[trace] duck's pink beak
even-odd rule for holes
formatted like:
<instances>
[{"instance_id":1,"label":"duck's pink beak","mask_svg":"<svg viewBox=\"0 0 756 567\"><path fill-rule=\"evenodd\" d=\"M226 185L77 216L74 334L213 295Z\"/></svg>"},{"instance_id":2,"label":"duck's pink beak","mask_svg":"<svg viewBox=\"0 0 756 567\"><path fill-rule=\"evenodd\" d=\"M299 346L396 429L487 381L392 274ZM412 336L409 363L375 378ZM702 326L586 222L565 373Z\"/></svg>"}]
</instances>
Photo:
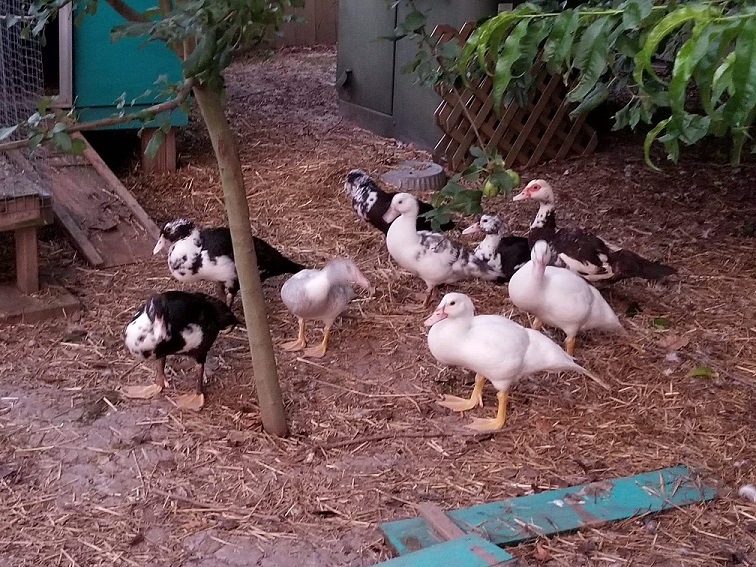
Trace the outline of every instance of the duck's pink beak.
<instances>
[{"instance_id":1,"label":"duck's pink beak","mask_svg":"<svg viewBox=\"0 0 756 567\"><path fill-rule=\"evenodd\" d=\"M476 222L468 227L462 231L462 234L472 234L477 233L481 231L479 222Z\"/></svg>"},{"instance_id":2,"label":"duck's pink beak","mask_svg":"<svg viewBox=\"0 0 756 567\"><path fill-rule=\"evenodd\" d=\"M518 201L525 200L530 198L530 195L528 191L528 190L527 186L524 190L517 195L513 197L513 201Z\"/></svg>"},{"instance_id":3,"label":"duck's pink beak","mask_svg":"<svg viewBox=\"0 0 756 567\"><path fill-rule=\"evenodd\" d=\"M443 306L438 308L437 308L429 318L424 321L424 326L429 327L442 320L447 318L448 316L445 311Z\"/></svg>"},{"instance_id":4,"label":"duck's pink beak","mask_svg":"<svg viewBox=\"0 0 756 567\"><path fill-rule=\"evenodd\" d=\"M154 255L160 252L168 244L168 240L163 236L161 235L158 240L153 250L153 255Z\"/></svg>"},{"instance_id":5,"label":"duck's pink beak","mask_svg":"<svg viewBox=\"0 0 756 567\"><path fill-rule=\"evenodd\" d=\"M392 223L394 220L400 216L400 214L397 210L392 207L388 207L390 208L384 213L383 218L384 222L388 223Z\"/></svg>"}]
</instances>

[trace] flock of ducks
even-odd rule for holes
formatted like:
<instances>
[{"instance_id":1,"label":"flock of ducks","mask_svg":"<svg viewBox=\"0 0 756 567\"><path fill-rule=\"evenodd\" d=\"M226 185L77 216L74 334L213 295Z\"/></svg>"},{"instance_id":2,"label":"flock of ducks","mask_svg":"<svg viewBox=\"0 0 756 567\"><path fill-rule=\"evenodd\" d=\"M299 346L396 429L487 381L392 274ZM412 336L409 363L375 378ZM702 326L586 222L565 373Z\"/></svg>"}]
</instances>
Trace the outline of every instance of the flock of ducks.
<instances>
[{"instance_id":1,"label":"flock of ducks","mask_svg":"<svg viewBox=\"0 0 756 567\"><path fill-rule=\"evenodd\" d=\"M427 321L429 351L441 364L465 368L477 374L470 399L446 395L438 404L455 411L468 411L483 405L482 392L486 379L498 390L498 406L495 418L474 420L468 427L480 431L498 430L505 422L509 388L521 378L534 373L572 371L584 374L608 390L607 384L573 360L577 334L590 330L625 333L621 321L591 282L611 282L634 277L657 280L675 273L674 269L609 244L581 228L557 228L553 188L544 180L532 180L513 201L535 200L540 207L526 237L502 234L503 222L498 216L484 215L461 233L466 234L481 232L486 236L473 250L441 233L430 232L428 220L421 215L432 207L408 193L387 193L365 172L356 168L348 173L343 187L357 216L385 234L386 250L397 265L424 281L427 290L420 310L427 310L437 286L475 278L507 285L513 305L535 317L530 330L501 315L476 315L472 300L462 293L447 293ZM208 352L220 331L240 323L230 309L239 287L228 228L198 229L192 222L179 218L165 225L153 252L157 254L168 245L168 266L173 277L182 282L215 281L225 302L201 293L173 291L153 296L143 305L125 329L125 345L137 357L158 361L154 384L124 388L125 396L135 398L150 398L166 388L165 356L184 353L197 361L197 381L194 393L179 397L176 403L183 408L199 410L204 402L204 365ZM329 334L334 322L356 295L355 285L374 293L370 283L351 258L334 258L321 269L310 269L290 259L259 238L254 239L261 279L287 273L294 274L281 286L281 300L298 321L298 338L280 345L285 351L302 351L305 357L323 357L327 351ZM316 347L306 347L305 330L306 320L319 320L324 324L323 339ZM565 335L564 349L539 331L544 325L562 330ZM455 227L450 221L442 230Z\"/></svg>"}]
</instances>

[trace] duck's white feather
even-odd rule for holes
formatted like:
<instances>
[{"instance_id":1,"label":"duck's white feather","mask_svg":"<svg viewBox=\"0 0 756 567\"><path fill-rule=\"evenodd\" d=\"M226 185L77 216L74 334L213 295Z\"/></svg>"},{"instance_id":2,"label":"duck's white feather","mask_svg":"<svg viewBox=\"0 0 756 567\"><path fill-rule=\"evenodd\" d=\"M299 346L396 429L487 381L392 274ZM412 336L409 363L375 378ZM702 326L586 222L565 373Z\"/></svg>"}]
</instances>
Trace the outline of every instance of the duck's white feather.
<instances>
[{"instance_id":1,"label":"duck's white feather","mask_svg":"<svg viewBox=\"0 0 756 567\"><path fill-rule=\"evenodd\" d=\"M504 391L524 376L539 372L574 371L591 376L589 372L574 362L572 358L548 337L531 329L527 329L505 317L497 315L475 315L471 300L462 294L454 293L445 295L439 307L450 301L465 302L467 306L465 312L439 321L433 324L428 335L428 345L432 354L440 363L469 369L487 378L499 391Z\"/></svg>"},{"instance_id":2,"label":"duck's white feather","mask_svg":"<svg viewBox=\"0 0 756 567\"><path fill-rule=\"evenodd\" d=\"M519 269L512 277L509 283L509 295L515 306L537 317L546 324L562 329L567 335L574 337L579 331L594 329L623 332L624 330L617 316L597 289L581 277L568 269L552 266L539 267L531 260Z\"/></svg>"},{"instance_id":3,"label":"duck's white feather","mask_svg":"<svg viewBox=\"0 0 756 567\"><path fill-rule=\"evenodd\" d=\"M391 225L387 233L386 242L389 253L398 265L423 279L428 286L434 286L446 283L453 283L464 279L476 277L491 280L497 277L496 272L464 246L451 240L444 235L427 231L416 231L417 205L414 210L401 214ZM400 193L397 197L405 195Z\"/></svg>"}]
</instances>

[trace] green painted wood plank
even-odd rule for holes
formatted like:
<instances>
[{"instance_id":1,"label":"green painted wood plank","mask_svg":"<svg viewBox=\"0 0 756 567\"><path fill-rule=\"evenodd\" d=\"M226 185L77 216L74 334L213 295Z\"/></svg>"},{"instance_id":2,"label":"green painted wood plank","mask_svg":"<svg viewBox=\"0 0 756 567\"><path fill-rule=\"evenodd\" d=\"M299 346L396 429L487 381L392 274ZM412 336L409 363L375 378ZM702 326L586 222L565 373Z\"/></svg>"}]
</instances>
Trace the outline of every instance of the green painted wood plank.
<instances>
[{"instance_id":1,"label":"green painted wood plank","mask_svg":"<svg viewBox=\"0 0 756 567\"><path fill-rule=\"evenodd\" d=\"M514 560L514 557L507 552L486 540L474 534L469 534L459 538L434 545L418 551L401 556L379 564L382 567L490 567L500 565L504 562Z\"/></svg>"},{"instance_id":2,"label":"green painted wood plank","mask_svg":"<svg viewBox=\"0 0 756 567\"><path fill-rule=\"evenodd\" d=\"M715 490L700 483L696 475L684 465L646 473L534 494L447 512L448 517L466 533L478 533L496 545L514 544L540 536L575 530L583 526L599 524L711 499L716 496ZM421 517L382 523L381 528L391 546L401 555L440 543Z\"/></svg>"}]
</instances>

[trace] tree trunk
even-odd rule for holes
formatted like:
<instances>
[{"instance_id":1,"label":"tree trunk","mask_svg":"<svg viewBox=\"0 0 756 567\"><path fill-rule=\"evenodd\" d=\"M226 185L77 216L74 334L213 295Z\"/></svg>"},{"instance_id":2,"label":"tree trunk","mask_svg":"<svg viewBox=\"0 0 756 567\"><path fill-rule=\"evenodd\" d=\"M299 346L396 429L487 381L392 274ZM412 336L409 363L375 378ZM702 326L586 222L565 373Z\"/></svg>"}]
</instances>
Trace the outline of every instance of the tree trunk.
<instances>
[{"instance_id":1,"label":"tree trunk","mask_svg":"<svg viewBox=\"0 0 756 567\"><path fill-rule=\"evenodd\" d=\"M265 305L250 225L249 212L240 160L233 133L224 114L221 96L205 85L194 86L194 93L208 130L219 167L240 286L240 292L248 335L259 405L264 429L271 434L283 436L288 432L278 378L272 341L267 321Z\"/></svg>"}]
</instances>

